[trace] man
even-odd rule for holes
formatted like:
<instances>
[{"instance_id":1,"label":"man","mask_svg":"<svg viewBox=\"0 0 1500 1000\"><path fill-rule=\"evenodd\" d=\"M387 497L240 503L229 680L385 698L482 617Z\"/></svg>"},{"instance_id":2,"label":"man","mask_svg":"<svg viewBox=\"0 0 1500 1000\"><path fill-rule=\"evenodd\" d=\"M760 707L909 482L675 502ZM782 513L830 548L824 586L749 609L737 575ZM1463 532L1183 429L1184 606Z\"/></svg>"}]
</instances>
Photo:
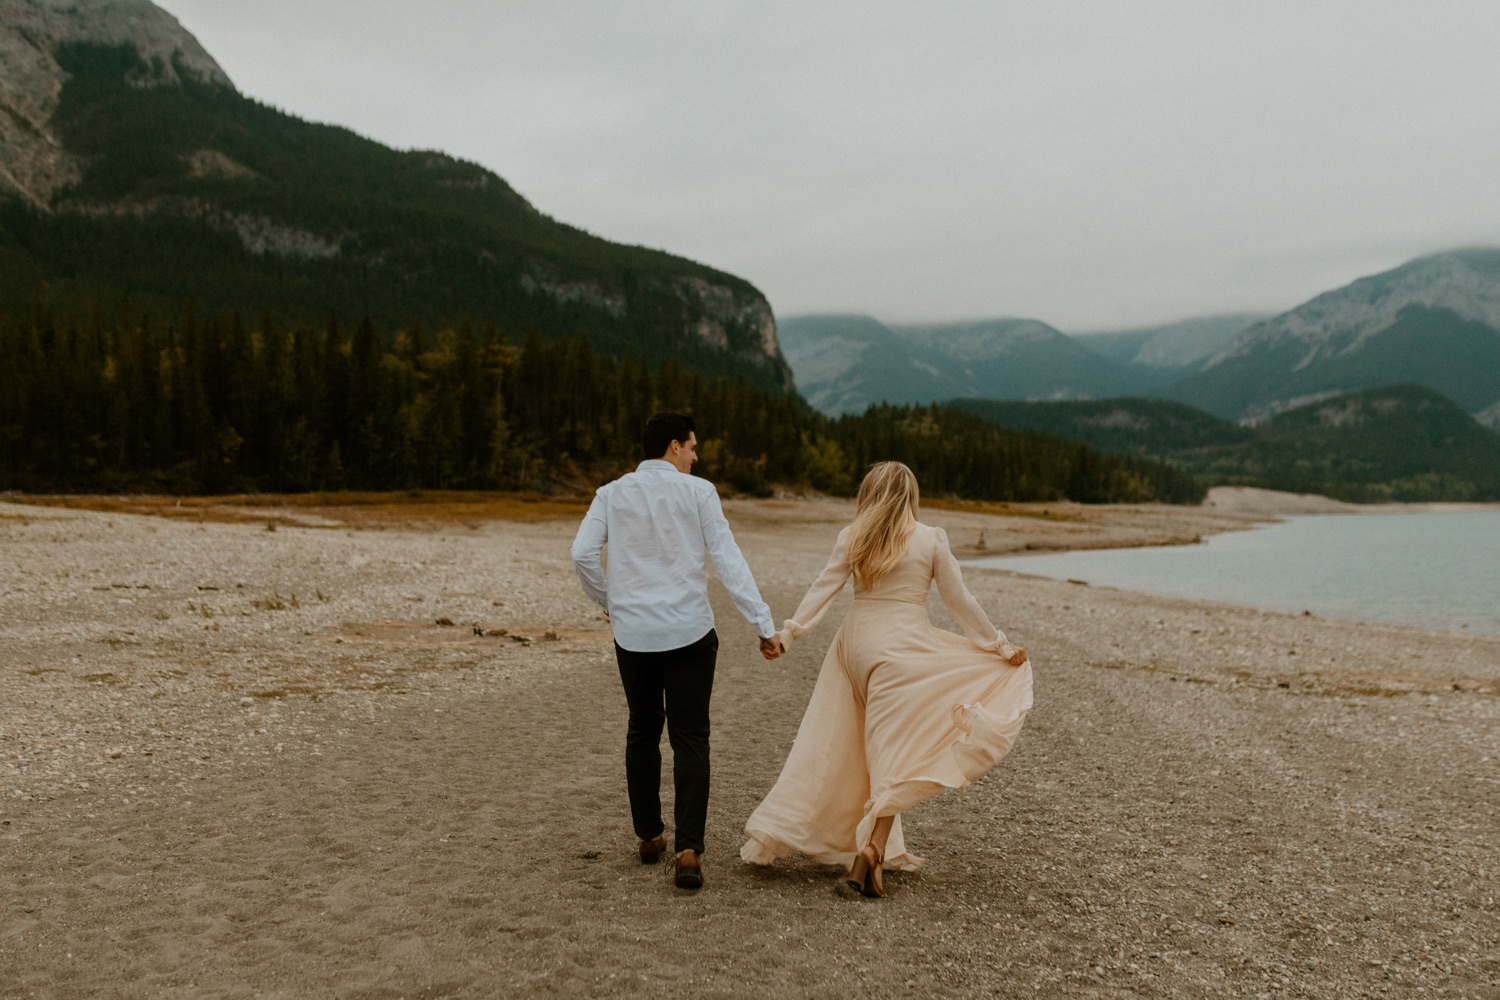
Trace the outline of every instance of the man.
<instances>
[{"instance_id":1,"label":"man","mask_svg":"<svg viewBox=\"0 0 1500 1000\"><path fill-rule=\"evenodd\" d=\"M618 666L629 710L626 746L627 786L641 863L656 863L667 845L660 801L660 738L665 721L673 754L675 797L675 885L699 889L709 788L709 705L719 641L707 592L707 559L709 555L740 613L757 627L762 655L773 660L781 653L770 613L735 542L712 483L690 475L698 443L693 418L679 413L659 413L647 420L642 435L643 460L636 470L599 489L573 543L571 557L585 593L604 609L612 624ZM601 551L607 542L610 552L607 580L601 564Z\"/></svg>"}]
</instances>

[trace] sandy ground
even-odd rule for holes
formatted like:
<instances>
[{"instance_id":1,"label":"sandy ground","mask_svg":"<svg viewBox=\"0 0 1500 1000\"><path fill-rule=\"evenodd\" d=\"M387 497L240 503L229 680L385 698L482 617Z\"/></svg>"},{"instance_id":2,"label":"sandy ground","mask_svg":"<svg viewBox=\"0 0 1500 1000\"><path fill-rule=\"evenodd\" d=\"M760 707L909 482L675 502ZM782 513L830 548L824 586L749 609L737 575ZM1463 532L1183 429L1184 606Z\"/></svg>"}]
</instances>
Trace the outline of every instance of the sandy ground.
<instances>
[{"instance_id":1,"label":"sandy ground","mask_svg":"<svg viewBox=\"0 0 1500 1000\"><path fill-rule=\"evenodd\" d=\"M930 860L923 872L888 877L888 900L851 898L834 869L797 859L764 871L738 863L739 824L775 779L840 613L774 665L756 656L753 634L716 589L722 644L715 694L714 791L702 893L674 890L665 870L636 863L623 786L624 709L604 622L578 591L566 555L575 524L566 509L524 522L416 514L368 520L330 509L248 510L216 521L0 504L0 997L1235 997L1500 997L1500 637L1367 626L1170 600L971 568L970 587L1037 666L1036 708L1014 753L981 784L928 801L907 817L909 843ZM927 511L969 553L1174 541L1248 525L1269 511L1263 499L1226 508L974 507ZM734 501L729 517L777 617L789 614L850 512L845 502Z\"/></svg>"}]
</instances>

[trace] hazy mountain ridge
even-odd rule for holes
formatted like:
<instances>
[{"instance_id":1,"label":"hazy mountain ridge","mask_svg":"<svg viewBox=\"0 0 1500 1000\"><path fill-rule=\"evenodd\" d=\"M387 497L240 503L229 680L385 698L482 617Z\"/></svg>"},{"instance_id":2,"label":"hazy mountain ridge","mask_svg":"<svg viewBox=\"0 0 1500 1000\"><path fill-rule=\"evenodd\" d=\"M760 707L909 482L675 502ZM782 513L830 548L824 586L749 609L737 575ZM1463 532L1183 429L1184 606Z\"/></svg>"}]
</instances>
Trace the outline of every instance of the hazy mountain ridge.
<instances>
[{"instance_id":1,"label":"hazy mountain ridge","mask_svg":"<svg viewBox=\"0 0 1500 1000\"><path fill-rule=\"evenodd\" d=\"M1156 327L1068 337L1037 320L997 320L979 323L884 327L882 352L842 355L834 392L822 371L797 374L815 405L836 394L842 412L880 401L879 390L899 391L904 401L940 401L944 391L984 399L1097 399L1142 394L1178 401L1228 419L1257 424L1294 409L1351 392L1397 383L1416 382L1448 397L1487 426L1500 426L1500 249L1472 249L1421 257L1390 271L1360 279L1277 316L1256 320L1254 313L1209 316ZM811 356L816 348L802 342L801 356ZM906 378L899 373L920 369L922 378Z\"/></svg>"},{"instance_id":2,"label":"hazy mountain ridge","mask_svg":"<svg viewBox=\"0 0 1500 1000\"><path fill-rule=\"evenodd\" d=\"M1234 419L1260 419L1315 398L1398 382L1418 382L1448 396L1471 413L1482 413L1500 401L1500 249L1472 249L1426 256L1380 274L1362 278L1245 330L1194 374L1155 393Z\"/></svg>"},{"instance_id":3,"label":"hazy mountain ridge","mask_svg":"<svg viewBox=\"0 0 1500 1000\"><path fill-rule=\"evenodd\" d=\"M343 128L306 122L238 94L214 61L170 15L144 0L0 0L18 18L0 30L0 92L9 103L0 112L0 166L12 180L0 182L0 316L26 314L40 288L53 309L78 315L97 305L111 311L125 298L156 316L176 316L191 297L203 313L235 312L254 323L265 312L281 323L325 324L332 313L351 326L367 315L382 330L460 322L496 323L516 340L533 328L547 338L582 332L600 349L657 364L673 358L708 375L735 375L782 392L793 388L768 301L746 280L664 252L612 243L543 215L491 170L437 152L392 150Z\"/></svg>"},{"instance_id":4,"label":"hazy mountain ridge","mask_svg":"<svg viewBox=\"0 0 1500 1000\"><path fill-rule=\"evenodd\" d=\"M1237 335L1254 324L1271 317L1266 313L1228 313L1195 317L1161 325L1120 330L1073 334L1074 338L1087 347L1111 359L1125 363L1166 370L1176 374L1206 362L1223 348Z\"/></svg>"},{"instance_id":5,"label":"hazy mountain ridge","mask_svg":"<svg viewBox=\"0 0 1500 1000\"><path fill-rule=\"evenodd\" d=\"M926 403L967 396L1034 399L1085 398L1143 390L1153 384L1154 373L1106 358L1040 320L1012 318L948 324L887 325L865 315L785 316L780 321L781 343L804 396L817 408L831 414L858 412L875 403Z\"/></svg>"},{"instance_id":6,"label":"hazy mountain ridge","mask_svg":"<svg viewBox=\"0 0 1500 1000\"><path fill-rule=\"evenodd\" d=\"M799 391L816 409L831 415L862 412L873 402L885 401L894 404L925 403L962 394L968 382L945 369L945 359L906 341L888 327L867 316L829 315L782 318L778 327L782 349L795 375Z\"/></svg>"}]
</instances>

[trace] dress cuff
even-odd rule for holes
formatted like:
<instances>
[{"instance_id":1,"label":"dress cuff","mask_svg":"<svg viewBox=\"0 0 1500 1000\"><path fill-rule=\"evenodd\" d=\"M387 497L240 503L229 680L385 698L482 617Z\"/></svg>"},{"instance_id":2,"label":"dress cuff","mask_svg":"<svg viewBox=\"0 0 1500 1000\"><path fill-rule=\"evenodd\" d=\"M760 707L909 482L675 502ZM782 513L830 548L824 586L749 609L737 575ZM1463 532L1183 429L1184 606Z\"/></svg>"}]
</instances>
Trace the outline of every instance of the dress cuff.
<instances>
[{"instance_id":1,"label":"dress cuff","mask_svg":"<svg viewBox=\"0 0 1500 1000\"><path fill-rule=\"evenodd\" d=\"M995 640L981 644L982 648L992 651L1002 658L1008 661L1018 651L1018 647L1008 641L1004 633L998 633Z\"/></svg>"},{"instance_id":2,"label":"dress cuff","mask_svg":"<svg viewBox=\"0 0 1500 1000\"><path fill-rule=\"evenodd\" d=\"M791 644L805 632L797 623L789 619L784 622L784 627L775 634L779 638L784 648L789 648Z\"/></svg>"}]
</instances>

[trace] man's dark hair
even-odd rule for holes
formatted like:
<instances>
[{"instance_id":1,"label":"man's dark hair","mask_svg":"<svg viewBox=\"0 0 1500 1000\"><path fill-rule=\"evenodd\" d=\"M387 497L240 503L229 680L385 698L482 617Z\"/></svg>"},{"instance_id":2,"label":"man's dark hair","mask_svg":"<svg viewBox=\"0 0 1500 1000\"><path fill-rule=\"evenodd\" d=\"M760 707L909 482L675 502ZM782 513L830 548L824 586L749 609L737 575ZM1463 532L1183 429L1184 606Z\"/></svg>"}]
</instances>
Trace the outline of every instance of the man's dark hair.
<instances>
[{"instance_id":1,"label":"man's dark hair","mask_svg":"<svg viewBox=\"0 0 1500 1000\"><path fill-rule=\"evenodd\" d=\"M687 442L689 436L696 433L696 426L693 418L685 414L670 412L663 412L651 416L645 424L641 436L643 456L647 459L660 459L665 455L672 441Z\"/></svg>"}]
</instances>

